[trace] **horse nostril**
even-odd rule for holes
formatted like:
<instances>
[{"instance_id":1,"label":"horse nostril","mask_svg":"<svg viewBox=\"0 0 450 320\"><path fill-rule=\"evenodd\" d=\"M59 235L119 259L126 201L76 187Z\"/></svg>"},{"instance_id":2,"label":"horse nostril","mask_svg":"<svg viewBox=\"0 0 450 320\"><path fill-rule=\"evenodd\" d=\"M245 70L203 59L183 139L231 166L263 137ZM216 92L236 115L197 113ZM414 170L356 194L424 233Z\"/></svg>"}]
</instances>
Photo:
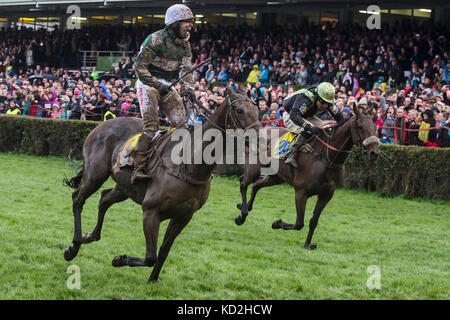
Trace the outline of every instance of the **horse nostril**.
<instances>
[{"instance_id":1,"label":"horse nostril","mask_svg":"<svg viewBox=\"0 0 450 320\"><path fill-rule=\"evenodd\" d=\"M369 154L369 159L373 160L377 158L378 157L378 153L374 151L370 151Z\"/></svg>"}]
</instances>

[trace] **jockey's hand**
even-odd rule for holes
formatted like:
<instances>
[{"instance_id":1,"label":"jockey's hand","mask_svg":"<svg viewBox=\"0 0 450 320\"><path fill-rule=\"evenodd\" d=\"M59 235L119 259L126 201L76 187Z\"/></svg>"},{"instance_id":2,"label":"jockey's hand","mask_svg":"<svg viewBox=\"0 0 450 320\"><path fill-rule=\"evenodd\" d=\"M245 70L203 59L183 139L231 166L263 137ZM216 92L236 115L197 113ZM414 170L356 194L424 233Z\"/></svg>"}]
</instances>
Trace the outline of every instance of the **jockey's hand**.
<instances>
[{"instance_id":1,"label":"jockey's hand","mask_svg":"<svg viewBox=\"0 0 450 320\"><path fill-rule=\"evenodd\" d=\"M168 94L170 91L171 90L168 85L162 84L159 89L158 91L161 97L162 97Z\"/></svg>"},{"instance_id":2,"label":"jockey's hand","mask_svg":"<svg viewBox=\"0 0 450 320\"><path fill-rule=\"evenodd\" d=\"M308 125L304 128L308 131L314 135L319 135L322 131L323 130L315 126L309 125Z\"/></svg>"},{"instance_id":3,"label":"jockey's hand","mask_svg":"<svg viewBox=\"0 0 450 320\"><path fill-rule=\"evenodd\" d=\"M188 98L191 102L196 102L197 100L197 98L195 92L193 88L186 88L183 93L184 96Z\"/></svg>"}]
</instances>

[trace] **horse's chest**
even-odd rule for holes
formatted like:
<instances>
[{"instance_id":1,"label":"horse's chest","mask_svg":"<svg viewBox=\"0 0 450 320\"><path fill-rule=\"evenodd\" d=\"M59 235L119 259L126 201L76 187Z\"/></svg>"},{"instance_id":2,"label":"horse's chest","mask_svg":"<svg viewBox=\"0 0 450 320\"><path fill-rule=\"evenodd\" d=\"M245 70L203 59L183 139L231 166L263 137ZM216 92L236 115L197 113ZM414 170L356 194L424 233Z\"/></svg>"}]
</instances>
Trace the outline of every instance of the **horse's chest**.
<instances>
[{"instance_id":1,"label":"horse's chest","mask_svg":"<svg viewBox=\"0 0 450 320\"><path fill-rule=\"evenodd\" d=\"M207 199L209 194L209 186L188 186L176 192L172 191L163 193L164 201L159 201L160 205L160 212L167 212L187 214L191 214L198 210L203 206Z\"/></svg>"},{"instance_id":2,"label":"horse's chest","mask_svg":"<svg viewBox=\"0 0 450 320\"><path fill-rule=\"evenodd\" d=\"M333 191L339 183L340 171L339 169L333 170L327 168L325 164L321 162L317 162L312 168L309 173L306 183L306 189L309 194L314 195L326 191Z\"/></svg>"}]
</instances>

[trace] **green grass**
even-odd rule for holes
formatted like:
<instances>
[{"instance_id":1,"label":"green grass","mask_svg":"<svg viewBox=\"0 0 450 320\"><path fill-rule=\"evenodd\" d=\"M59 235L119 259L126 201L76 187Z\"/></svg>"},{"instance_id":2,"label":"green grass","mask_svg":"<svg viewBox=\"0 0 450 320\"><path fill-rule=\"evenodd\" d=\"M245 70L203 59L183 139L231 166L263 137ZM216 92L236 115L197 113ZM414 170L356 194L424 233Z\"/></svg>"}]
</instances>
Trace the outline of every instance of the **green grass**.
<instances>
[{"instance_id":1,"label":"green grass","mask_svg":"<svg viewBox=\"0 0 450 320\"><path fill-rule=\"evenodd\" d=\"M294 190L286 184L261 190L246 223L238 227L234 222L240 197L237 178L214 177L209 199L176 240L160 275L158 283L146 285L151 268L115 268L111 266L111 259L118 254L144 256L145 246L140 207L129 200L111 207L106 216L101 241L83 245L77 258L70 262L63 260L63 252L73 237L73 217L71 209L71 189L62 185L63 175L73 176L70 165L62 158L15 155L0 153L0 299L351 299L449 299L450 270L449 257L450 203L432 202L381 197L376 194L339 189L321 216L313 241L319 245L315 252L303 249L315 197L308 202L304 229L300 231L271 230L273 220L280 218L288 222L295 222ZM92 231L96 221L99 196L99 191L87 201L83 213L83 232ZM69 275L66 271L71 264L79 265L81 272L81 290L69 290L66 285ZM367 266L378 265L381 272L381 288L370 290L366 287ZM161 224L160 245L168 221ZM111 180L105 185L113 186Z\"/></svg>"}]
</instances>

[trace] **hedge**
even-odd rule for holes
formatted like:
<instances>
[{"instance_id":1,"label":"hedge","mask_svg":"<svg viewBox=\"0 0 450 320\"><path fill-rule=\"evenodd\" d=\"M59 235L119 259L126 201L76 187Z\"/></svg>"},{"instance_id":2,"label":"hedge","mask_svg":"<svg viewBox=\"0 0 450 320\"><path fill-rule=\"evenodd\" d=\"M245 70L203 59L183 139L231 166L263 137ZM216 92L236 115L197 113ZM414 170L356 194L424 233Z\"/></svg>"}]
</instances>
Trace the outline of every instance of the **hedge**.
<instances>
[{"instance_id":1,"label":"hedge","mask_svg":"<svg viewBox=\"0 0 450 320\"><path fill-rule=\"evenodd\" d=\"M72 120L62 120L30 117L28 116L12 116L0 115L0 152L14 152L30 154L42 156L49 155L62 155L67 156L71 150L75 159L81 159L82 146L85 139L92 129L96 127L100 122Z\"/></svg>"},{"instance_id":2,"label":"hedge","mask_svg":"<svg viewBox=\"0 0 450 320\"><path fill-rule=\"evenodd\" d=\"M428 199L440 199L450 201L450 148L430 148L407 146L381 145L381 150L392 158L392 163L381 155L370 167L363 154L357 153L351 154L346 163L344 183L344 187L356 189L380 192L385 195L392 196L403 194L408 197L418 197ZM23 116L12 116L0 115L0 152L16 152L43 156L48 155L58 155L67 156L71 150L74 158L81 159L82 144L91 130L97 126L100 122L72 120L62 120L46 119ZM238 175L242 173L242 165L219 165L216 173L230 175Z\"/></svg>"},{"instance_id":3,"label":"hedge","mask_svg":"<svg viewBox=\"0 0 450 320\"><path fill-rule=\"evenodd\" d=\"M378 157L374 164L370 164L366 161L365 156L359 153L353 153L347 160L345 168L345 177L344 186L347 188L352 188L371 191L377 191L384 195L393 196L402 194L409 198L440 199L450 201L450 148L430 148L411 146L387 145L381 145L381 150L390 157L392 161L383 156Z\"/></svg>"}]
</instances>

